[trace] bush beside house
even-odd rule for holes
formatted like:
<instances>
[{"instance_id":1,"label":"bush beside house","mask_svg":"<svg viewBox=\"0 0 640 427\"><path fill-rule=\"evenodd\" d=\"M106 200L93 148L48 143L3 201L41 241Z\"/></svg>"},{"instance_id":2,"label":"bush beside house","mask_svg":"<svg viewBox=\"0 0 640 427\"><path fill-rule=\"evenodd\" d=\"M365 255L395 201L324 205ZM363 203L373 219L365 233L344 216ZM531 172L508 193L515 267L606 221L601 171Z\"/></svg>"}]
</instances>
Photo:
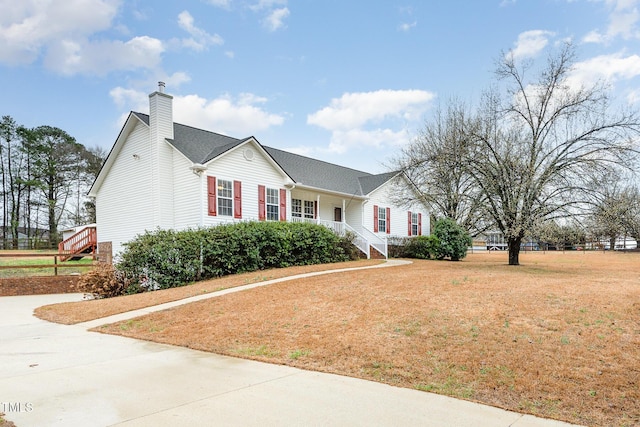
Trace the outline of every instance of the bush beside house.
<instances>
[{"instance_id":1,"label":"bush beside house","mask_svg":"<svg viewBox=\"0 0 640 427\"><path fill-rule=\"evenodd\" d=\"M472 240L468 232L454 221L449 219L441 219L434 224L434 235L390 239L388 243L389 245L389 255L393 257L401 257L421 259L443 259L448 258L453 261L457 261L465 257Z\"/></svg>"},{"instance_id":2,"label":"bush beside house","mask_svg":"<svg viewBox=\"0 0 640 427\"><path fill-rule=\"evenodd\" d=\"M324 226L306 223L272 222L242 222L201 229L180 231L168 230L158 230L140 235L126 245L119 262L112 268L105 268L92 275L86 275L81 281L79 290L99 297L108 297L124 293L132 293L180 286L196 281L234 274L273 268L347 261L359 258L349 236L340 237ZM96 283L110 283L105 288Z\"/></svg>"}]
</instances>

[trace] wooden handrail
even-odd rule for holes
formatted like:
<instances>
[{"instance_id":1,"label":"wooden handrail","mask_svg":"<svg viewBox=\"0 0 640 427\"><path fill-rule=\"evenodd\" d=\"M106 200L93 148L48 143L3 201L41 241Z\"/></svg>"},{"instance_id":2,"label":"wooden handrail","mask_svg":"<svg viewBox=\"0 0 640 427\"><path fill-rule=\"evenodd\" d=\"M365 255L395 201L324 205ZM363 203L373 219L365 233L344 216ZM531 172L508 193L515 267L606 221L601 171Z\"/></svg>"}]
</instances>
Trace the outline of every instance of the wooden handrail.
<instances>
[{"instance_id":1,"label":"wooden handrail","mask_svg":"<svg viewBox=\"0 0 640 427\"><path fill-rule=\"evenodd\" d=\"M58 248L59 253L62 253L67 255L79 254L90 248L93 253L97 245L97 232L96 227L85 227L85 228L59 243ZM64 261L66 258L60 258Z\"/></svg>"}]
</instances>

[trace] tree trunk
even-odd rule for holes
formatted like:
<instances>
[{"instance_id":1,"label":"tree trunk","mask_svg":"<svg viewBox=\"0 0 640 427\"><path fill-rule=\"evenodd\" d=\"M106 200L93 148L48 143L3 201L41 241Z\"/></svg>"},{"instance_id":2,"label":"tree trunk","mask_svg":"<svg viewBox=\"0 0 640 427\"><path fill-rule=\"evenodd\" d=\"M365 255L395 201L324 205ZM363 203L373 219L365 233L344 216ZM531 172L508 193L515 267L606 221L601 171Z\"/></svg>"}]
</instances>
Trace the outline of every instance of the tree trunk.
<instances>
[{"instance_id":1,"label":"tree trunk","mask_svg":"<svg viewBox=\"0 0 640 427\"><path fill-rule=\"evenodd\" d=\"M508 253L509 265L519 265L519 255L522 237L518 236L519 237L510 237L507 239L508 245Z\"/></svg>"},{"instance_id":2,"label":"tree trunk","mask_svg":"<svg viewBox=\"0 0 640 427\"><path fill-rule=\"evenodd\" d=\"M611 237L609 241L609 248L611 251L615 250L616 238L617 237Z\"/></svg>"}]
</instances>

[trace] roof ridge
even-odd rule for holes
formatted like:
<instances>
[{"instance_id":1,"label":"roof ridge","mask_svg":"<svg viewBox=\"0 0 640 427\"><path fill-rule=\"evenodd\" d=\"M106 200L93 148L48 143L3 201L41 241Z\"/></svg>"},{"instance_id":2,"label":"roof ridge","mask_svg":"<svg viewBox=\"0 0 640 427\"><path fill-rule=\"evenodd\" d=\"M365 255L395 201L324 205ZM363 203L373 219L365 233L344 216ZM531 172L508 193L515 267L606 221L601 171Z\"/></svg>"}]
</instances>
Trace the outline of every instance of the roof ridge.
<instances>
[{"instance_id":1,"label":"roof ridge","mask_svg":"<svg viewBox=\"0 0 640 427\"><path fill-rule=\"evenodd\" d=\"M322 163L341 168L346 169L363 174L362 177L374 176L374 174L353 168L337 164L338 163L333 163L323 160L299 154L269 146L263 145L264 148L279 151L291 155L300 157Z\"/></svg>"},{"instance_id":2,"label":"roof ridge","mask_svg":"<svg viewBox=\"0 0 640 427\"><path fill-rule=\"evenodd\" d=\"M227 138L233 139L241 142L246 140L252 137L252 136L247 137L243 138L238 138L217 132L212 131L198 127L181 123L175 122L174 120L173 124L176 125L202 132L216 135ZM149 117L149 113L143 113L131 110L131 112L135 114L144 116Z\"/></svg>"}]
</instances>

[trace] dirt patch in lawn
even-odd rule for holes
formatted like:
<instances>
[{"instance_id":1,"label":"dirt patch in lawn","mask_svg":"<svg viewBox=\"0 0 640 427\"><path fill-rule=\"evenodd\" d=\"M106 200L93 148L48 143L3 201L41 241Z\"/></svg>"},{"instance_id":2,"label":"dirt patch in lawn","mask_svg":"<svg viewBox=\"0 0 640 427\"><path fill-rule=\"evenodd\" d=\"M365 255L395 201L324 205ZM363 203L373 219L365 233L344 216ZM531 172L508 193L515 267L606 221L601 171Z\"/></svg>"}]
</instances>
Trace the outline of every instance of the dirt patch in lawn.
<instances>
[{"instance_id":1,"label":"dirt patch in lawn","mask_svg":"<svg viewBox=\"0 0 640 427\"><path fill-rule=\"evenodd\" d=\"M345 268L356 268L380 264L381 260L361 260L359 261L294 267L259 271L225 277L194 283L186 286L158 291L104 299L62 303L43 306L36 309L33 313L41 319L62 324L73 324L92 320L139 309L238 286L306 273Z\"/></svg>"},{"instance_id":2,"label":"dirt patch in lawn","mask_svg":"<svg viewBox=\"0 0 640 427\"><path fill-rule=\"evenodd\" d=\"M412 265L328 275L275 284L198 302L94 330L218 353L352 376L476 401L520 412L586 425L621 426L640 425L640 256L636 254L596 253L521 253L522 267L506 266L506 253L471 254L462 262L417 261Z\"/></svg>"}]
</instances>

